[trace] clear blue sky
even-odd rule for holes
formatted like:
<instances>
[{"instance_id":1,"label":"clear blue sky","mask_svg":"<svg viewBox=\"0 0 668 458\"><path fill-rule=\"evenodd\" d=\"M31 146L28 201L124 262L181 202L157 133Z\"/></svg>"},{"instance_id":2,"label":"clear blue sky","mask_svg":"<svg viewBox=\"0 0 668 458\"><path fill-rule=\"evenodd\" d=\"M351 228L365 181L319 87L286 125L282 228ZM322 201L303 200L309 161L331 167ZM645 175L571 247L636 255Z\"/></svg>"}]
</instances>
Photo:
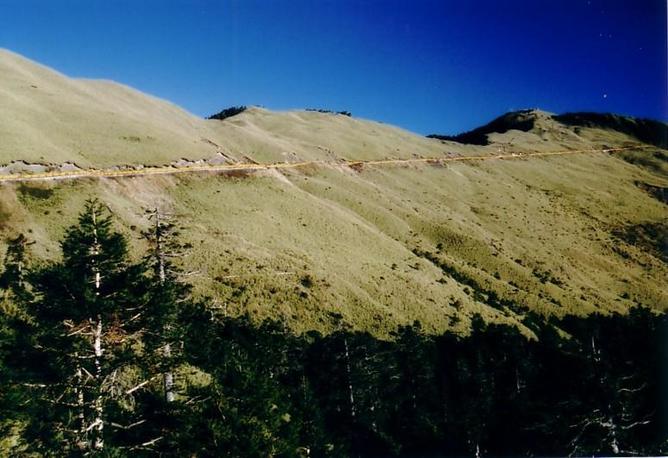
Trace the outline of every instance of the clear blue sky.
<instances>
[{"instance_id":1,"label":"clear blue sky","mask_svg":"<svg viewBox=\"0 0 668 458\"><path fill-rule=\"evenodd\" d=\"M666 75L666 0L597 0L521 1L486 0L432 1L272 0L214 1L86 0L74 1L0 0L0 45L72 76L112 79L169 100L200 116L208 115L230 105L262 105L272 109L318 107L352 111L354 115L399 125L420 133L453 133L472 128L507 110L534 107L557 112L584 110L614 112L661 119L668 118Z\"/></svg>"}]
</instances>

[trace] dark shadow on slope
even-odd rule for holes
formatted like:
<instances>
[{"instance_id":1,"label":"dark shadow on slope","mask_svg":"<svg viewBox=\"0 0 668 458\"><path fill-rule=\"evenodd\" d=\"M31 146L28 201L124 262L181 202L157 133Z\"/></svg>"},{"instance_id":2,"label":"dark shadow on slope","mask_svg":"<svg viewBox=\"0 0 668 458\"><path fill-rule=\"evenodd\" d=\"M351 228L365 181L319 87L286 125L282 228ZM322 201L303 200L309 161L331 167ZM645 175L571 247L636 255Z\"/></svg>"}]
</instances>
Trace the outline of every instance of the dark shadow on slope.
<instances>
[{"instance_id":1,"label":"dark shadow on slope","mask_svg":"<svg viewBox=\"0 0 668 458\"><path fill-rule=\"evenodd\" d=\"M659 186L655 186L644 182L636 181L634 184L657 200L663 203L668 205L668 188Z\"/></svg>"},{"instance_id":2,"label":"dark shadow on slope","mask_svg":"<svg viewBox=\"0 0 668 458\"><path fill-rule=\"evenodd\" d=\"M439 140L452 141L465 144L483 145L488 145L489 141L487 135L493 133L504 133L510 130L517 130L527 132L534 128L535 120L535 115L533 110L522 110L519 111L507 113L495 119L489 123L473 130L455 135L443 135L435 134L427 135L428 138L434 138Z\"/></svg>"},{"instance_id":3,"label":"dark shadow on slope","mask_svg":"<svg viewBox=\"0 0 668 458\"><path fill-rule=\"evenodd\" d=\"M668 125L662 122L649 119L626 117L608 113L580 112L575 113L568 113L553 116L553 119L563 124L571 126L595 128L611 130L621 132L633 137L642 142L650 144L664 148L668 146Z\"/></svg>"},{"instance_id":4,"label":"dark shadow on slope","mask_svg":"<svg viewBox=\"0 0 668 458\"><path fill-rule=\"evenodd\" d=\"M613 235L621 240L642 250L650 253L665 263L668 263L668 224L660 222L650 222L625 226L612 231Z\"/></svg>"},{"instance_id":5,"label":"dark shadow on slope","mask_svg":"<svg viewBox=\"0 0 668 458\"><path fill-rule=\"evenodd\" d=\"M2 202L0 200L0 230L3 229L8 226L8 222L10 221L11 213L11 212L5 209Z\"/></svg>"},{"instance_id":6,"label":"dark shadow on slope","mask_svg":"<svg viewBox=\"0 0 668 458\"><path fill-rule=\"evenodd\" d=\"M549 456L615 454L622 448L626 453L652 454L665 453L666 397L662 390L665 359L666 316L638 306L625 315L554 318L548 320L528 312L524 323L534 331L540 340L527 340L513 327L487 324L473 316L471 334L466 337L447 334L426 335L419 322L398 329L390 341L378 340L370 335L343 329L326 337L315 332L293 337L280 322L267 322L257 328L248 317L215 319L206 312L192 321L188 352L191 364L212 375L228 401L223 410L212 409L196 416L194 448L223 447L210 439L216 434L213 425L230 425L229 448L248 443L249 429L234 426L258 423L293 447L307 447L312 456L386 457L391 456L472 456L478 452L494 456ZM289 423L271 420L284 411L288 414L291 436L284 430ZM199 395L216 400L217 391L206 388Z\"/></svg>"},{"instance_id":7,"label":"dark shadow on slope","mask_svg":"<svg viewBox=\"0 0 668 458\"><path fill-rule=\"evenodd\" d=\"M653 151L645 149L632 150L623 151L617 156L626 162L647 170L652 173L665 177L668 172L668 154L660 150Z\"/></svg>"}]
</instances>

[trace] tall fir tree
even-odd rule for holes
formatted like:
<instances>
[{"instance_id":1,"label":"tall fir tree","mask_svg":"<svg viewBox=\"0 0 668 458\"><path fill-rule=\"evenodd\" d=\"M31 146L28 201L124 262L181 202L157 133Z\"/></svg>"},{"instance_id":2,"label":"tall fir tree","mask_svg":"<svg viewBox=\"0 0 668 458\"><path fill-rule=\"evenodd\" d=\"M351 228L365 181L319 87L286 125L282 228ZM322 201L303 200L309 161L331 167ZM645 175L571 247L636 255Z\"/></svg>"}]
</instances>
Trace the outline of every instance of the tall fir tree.
<instances>
[{"instance_id":1,"label":"tall fir tree","mask_svg":"<svg viewBox=\"0 0 668 458\"><path fill-rule=\"evenodd\" d=\"M6 254L3 262L4 268L0 276L0 305L4 314L9 315L19 315L25 313L20 308L20 304L24 304L29 301L29 294L26 278L27 271L26 252L27 247L32 244L22 233L16 237L9 240Z\"/></svg>"},{"instance_id":2,"label":"tall fir tree","mask_svg":"<svg viewBox=\"0 0 668 458\"><path fill-rule=\"evenodd\" d=\"M16 237L8 240L7 251L0 269L0 437L8 437L13 429L21 422L26 420L26 413L23 407L27 400L25 391L22 386L28 372L21 362L31 360L24 351L30 347L26 342L30 339L27 323L28 318L23 307L29 301L30 292L25 280L27 271L26 266L26 247L30 244L25 236L21 234Z\"/></svg>"},{"instance_id":3,"label":"tall fir tree","mask_svg":"<svg viewBox=\"0 0 668 458\"><path fill-rule=\"evenodd\" d=\"M138 337L136 323L142 300L142 268L129 262L126 239L113 230L110 212L98 200L88 200L77 224L69 229L61 245L63 260L37 272L30 279L36 296L29 308L33 319L36 348L40 349L46 363L40 374L41 381L33 385L40 389L39 404L41 421L33 422L34 443L38 448L41 443L48 448L57 444L72 452L102 452L105 448L105 438L113 433L108 427L122 427L125 419L121 399L127 393L121 384L123 370L132 363Z\"/></svg>"},{"instance_id":4,"label":"tall fir tree","mask_svg":"<svg viewBox=\"0 0 668 458\"><path fill-rule=\"evenodd\" d=\"M156 365L162 374L162 384L165 402L170 403L175 400L174 373L179 360L178 354L178 344L182 337L182 324L179 319L180 306L188 300L190 293L189 285L183 281L183 271L173 260L183 257L185 249L179 239L179 229L172 216L156 208L149 212L150 228L143 233L150 245L145 259L150 269L150 298L143 320L146 349L155 359Z\"/></svg>"},{"instance_id":5,"label":"tall fir tree","mask_svg":"<svg viewBox=\"0 0 668 458\"><path fill-rule=\"evenodd\" d=\"M156 208L146 212L149 224L143 235L148 243L148 248L142 262L146 272L147 298L138 321L142 336L141 371L144 382L137 394L141 401L136 413L136 422L142 422L141 427L137 429L135 439L140 449L161 453L178 450L179 432L183 430L187 407L187 396L180 387L184 383L177 383L176 374L184 362L183 347L184 332L188 319L187 309L190 305L190 285L184 281L185 274L178 261L185 255L185 246L181 243L179 229L173 216Z\"/></svg>"}]
</instances>

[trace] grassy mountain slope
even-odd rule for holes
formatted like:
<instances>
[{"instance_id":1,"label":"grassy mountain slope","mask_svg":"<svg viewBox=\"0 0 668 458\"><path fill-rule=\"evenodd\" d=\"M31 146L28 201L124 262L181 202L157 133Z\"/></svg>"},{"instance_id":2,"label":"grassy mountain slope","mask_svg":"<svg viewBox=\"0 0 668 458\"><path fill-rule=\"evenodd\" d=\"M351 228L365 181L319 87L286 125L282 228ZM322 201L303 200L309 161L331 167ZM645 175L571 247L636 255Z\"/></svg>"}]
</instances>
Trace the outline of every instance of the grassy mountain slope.
<instances>
[{"instance_id":1,"label":"grassy mountain slope","mask_svg":"<svg viewBox=\"0 0 668 458\"><path fill-rule=\"evenodd\" d=\"M599 129L605 129L624 133L640 141L658 146L664 148L668 147L668 125L660 122L648 119L636 119L608 113L592 113L585 112L581 113L567 113L553 117L555 120L565 125Z\"/></svg>"},{"instance_id":2,"label":"grassy mountain slope","mask_svg":"<svg viewBox=\"0 0 668 458\"><path fill-rule=\"evenodd\" d=\"M427 137L443 140L451 140L460 143L478 145L484 146L490 143L488 135L494 133L505 133L511 130L515 130L523 132L527 132L533 129L536 123L537 117L537 113L531 109L504 114L485 125L469 131L455 135L446 135L432 134Z\"/></svg>"},{"instance_id":3,"label":"grassy mountain slope","mask_svg":"<svg viewBox=\"0 0 668 458\"><path fill-rule=\"evenodd\" d=\"M351 326L384 336L398 324L420 320L427 329L465 331L474 312L492 321L519 323L527 309L556 315L625 310L636 304L667 309L665 247L667 208L661 197L668 184L666 152L658 148L630 150L618 156L601 153L474 163L351 168L334 164L288 171L0 184L0 239L24 232L37 244L30 246L35 260L58 257L58 242L89 196L99 196L118 216L118 225L140 246L143 208L157 205L178 215L191 250L184 260L199 294L211 296L219 307L231 314L248 312L257 318L283 316L296 331L332 329L332 314L340 313ZM164 164L181 158L202 159L222 152L227 161L277 161L393 158L453 154L496 154L500 151L548 151L638 144L628 133L594 127L575 128L557 122L551 115L533 111L531 129L490 133L488 146L471 146L423 138L397 128L338 115L309 112L272 113L255 107L223 121L201 120L169 104L112 83L72 80L7 52L0 53L0 136L0 163L21 160L59 164L68 160L82 167L105 167L122 164Z\"/></svg>"},{"instance_id":4,"label":"grassy mountain slope","mask_svg":"<svg viewBox=\"0 0 668 458\"><path fill-rule=\"evenodd\" d=\"M58 164L72 162L81 167L105 167L121 165L163 165L184 158L192 160L208 158L222 152L231 162L249 157L257 161L275 161L292 160L297 157L304 159L330 159L334 158L377 159L387 156L410 157L414 154L435 155L443 151L443 145L395 127L350 118L346 116L313 112L274 113L254 107L235 117L222 121L201 119L171 104L118 84L106 81L72 79L8 51L0 49L0 150L0 164L20 159L32 163Z\"/></svg>"},{"instance_id":5,"label":"grassy mountain slope","mask_svg":"<svg viewBox=\"0 0 668 458\"><path fill-rule=\"evenodd\" d=\"M486 124L473 130L454 135L431 134L427 137L447 141L452 141L463 144L486 146L492 143L504 143L509 146L519 146L528 140L526 135L515 135L519 133L534 134L534 139L549 143L552 147L554 142L570 144L580 141L598 143L608 141L622 142L630 140L642 142L664 148L668 145L668 125L662 122L646 119L639 119L607 113L594 113L584 112L556 115L536 109L529 109L506 113ZM520 145L513 144L515 139L519 140Z\"/></svg>"}]
</instances>

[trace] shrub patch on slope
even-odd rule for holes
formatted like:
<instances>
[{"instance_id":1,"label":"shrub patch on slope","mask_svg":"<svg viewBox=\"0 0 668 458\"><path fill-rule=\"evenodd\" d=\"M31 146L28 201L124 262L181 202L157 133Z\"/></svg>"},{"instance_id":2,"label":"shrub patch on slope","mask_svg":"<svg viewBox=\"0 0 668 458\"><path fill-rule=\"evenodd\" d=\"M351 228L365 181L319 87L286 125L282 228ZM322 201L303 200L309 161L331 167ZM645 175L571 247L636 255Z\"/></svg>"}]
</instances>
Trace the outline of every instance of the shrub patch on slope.
<instances>
[{"instance_id":1,"label":"shrub patch on slope","mask_svg":"<svg viewBox=\"0 0 668 458\"><path fill-rule=\"evenodd\" d=\"M55 192L51 189L43 187L31 186L24 184L20 184L17 190L18 190L19 195L25 198L36 200L45 200L50 199Z\"/></svg>"},{"instance_id":2,"label":"shrub patch on slope","mask_svg":"<svg viewBox=\"0 0 668 458\"><path fill-rule=\"evenodd\" d=\"M662 222L650 222L626 226L613 230L613 235L627 243L652 254L665 263L668 263L668 223Z\"/></svg>"},{"instance_id":3,"label":"shrub patch on slope","mask_svg":"<svg viewBox=\"0 0 668 458\"><path fill-rule=\"evenodd\" d=\"M668 204L668 188L664 187L651 185L647 183L636 181L635 184L641 189L649 194L656 199L665 204Z\"/></svg>"},{"instance_id":4,"label":"shrub patch on slope","mask_svg":"<svg viewBox=\"0 0 668 458\"><path fill-rule=\"evenodd\" d=\"M230 117L235 116L245 111L248 107L241 105L243 106L234 106L226 108L215 114L208 117L207 119L223 120Z\"/></svg>"}]
</instances>

